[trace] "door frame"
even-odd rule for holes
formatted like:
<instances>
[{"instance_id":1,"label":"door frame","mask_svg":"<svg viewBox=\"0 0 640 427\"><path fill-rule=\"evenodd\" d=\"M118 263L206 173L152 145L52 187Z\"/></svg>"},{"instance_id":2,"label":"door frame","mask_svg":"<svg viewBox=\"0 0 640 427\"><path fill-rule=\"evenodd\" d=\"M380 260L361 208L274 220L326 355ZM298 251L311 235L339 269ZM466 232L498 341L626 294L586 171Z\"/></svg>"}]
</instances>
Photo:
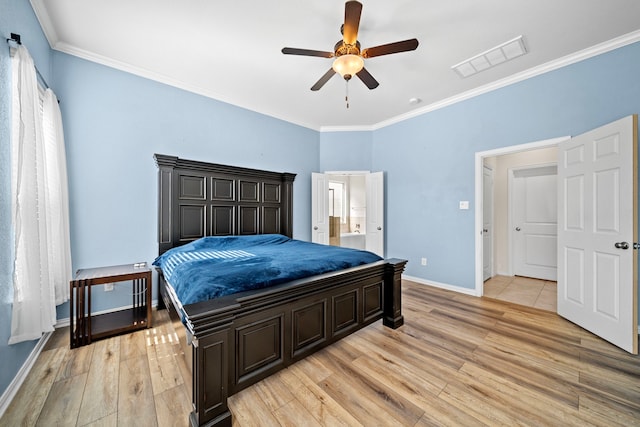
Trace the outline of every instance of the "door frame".
<instances>
[{"instance_id":1,"label":"door frame","mask_svg":"<svg viewBox=\"0 0 640 427\"><path fill-rule=\"evenodd\" d=\"M475 153L475 198L476 202L475 215L475 296L482 296L484 291L483 270L483 237L482 233L483 227L483 167L485 158L531 150L556 146L560 143L571 138L571 136L562 136L559 137L522 144L499 148Z\"/></svg>"},{"instance_id":2,"label":"door frame","mask_svg":"<svg viewBox=\"0 0 640 427\"><path fill-rule=\"evenodd\" d=\"M494 170L492 167L483 164L483 194L481 207L483 210L482 214L483 244L483 281L485 280L484 275L485 256L484 249L485 248L484 241L486 237L484 232L486 221L484 217L484 205L487 200L487 196L484 192L484 181L485 173L488 169L491 180L490 193L489 201L491 201L490 212L490 229L486 234L488 235L490 252L489 278L493 277L494 269L494 217L494 208L495 202L494 193Z\"/></svg>"}]
</instances>

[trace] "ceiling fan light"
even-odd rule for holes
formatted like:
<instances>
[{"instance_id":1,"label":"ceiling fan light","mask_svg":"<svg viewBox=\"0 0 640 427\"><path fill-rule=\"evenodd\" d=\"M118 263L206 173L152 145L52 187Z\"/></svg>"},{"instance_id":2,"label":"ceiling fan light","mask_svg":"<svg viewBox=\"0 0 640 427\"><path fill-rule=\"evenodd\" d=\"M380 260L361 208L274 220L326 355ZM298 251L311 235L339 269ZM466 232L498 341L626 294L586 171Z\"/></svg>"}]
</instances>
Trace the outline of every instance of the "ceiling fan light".
<instances>
[{"instance_id":1,"label":"ceiling fan light","mask_svg":"<svg viewBox=\"0 0 640 427\"><path fill-rule=\"evenodd\" d=\"M334 61L332 66L333 70L342 76L344 78L347 74L351 77L364 68L364 62L363 58L358 55L348 54L337 57Z\"/></svg>"}]
</instances>

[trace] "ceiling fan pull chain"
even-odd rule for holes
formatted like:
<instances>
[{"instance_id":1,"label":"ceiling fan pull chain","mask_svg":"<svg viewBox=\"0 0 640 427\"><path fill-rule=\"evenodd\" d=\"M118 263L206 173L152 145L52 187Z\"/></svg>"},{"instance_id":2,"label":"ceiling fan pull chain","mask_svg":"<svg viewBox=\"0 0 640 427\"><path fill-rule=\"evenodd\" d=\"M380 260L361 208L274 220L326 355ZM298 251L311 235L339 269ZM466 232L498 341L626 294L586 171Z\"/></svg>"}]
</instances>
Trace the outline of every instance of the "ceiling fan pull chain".
<instances>
[{"instance_id":1,"label":"ceiling fan pull chain","mask_svg":"<svg viewBox=\"0 0 640 427\"><path fill-rule=\"evenodd\" d=\"M348 85L349 81L347 80L345 80L346 88L346 93L345 97L346 105L347 110L349 107L349 102L348 95L349 97Z\"/></svg>"}]
</instances>

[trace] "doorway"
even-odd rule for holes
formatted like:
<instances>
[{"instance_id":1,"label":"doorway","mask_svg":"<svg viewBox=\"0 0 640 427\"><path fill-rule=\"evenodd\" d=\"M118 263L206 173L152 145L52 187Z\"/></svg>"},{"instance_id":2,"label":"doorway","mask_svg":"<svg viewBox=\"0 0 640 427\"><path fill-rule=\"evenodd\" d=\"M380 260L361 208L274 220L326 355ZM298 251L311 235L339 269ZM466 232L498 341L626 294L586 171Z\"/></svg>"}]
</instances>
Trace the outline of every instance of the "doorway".
<instances>
[{"instance_id":1,"label":"doorway","mask_svg":"<svg viewBox=\"0 0 640 427\"><path fill-rule=\"evenodd\" d=\"M492 257L494 261L491 268L495 277L501 276L505 282L506 278L515 276L511 253L514 253L513 242L509 232L511 228L515 229L515 225L511 223L509 212L509 175L510 171L526 165L548 165L551 159L555 162L557 146L561 142L566 141L571 138L567 136L476 153L476 200L481 200L484 196L484 189L485 181L484 177L485 165L493 170L493 206L492 210L493 218L493 228L489 231L493 245ZM483 230L485 229L483 215L485 208L483 203L482 209L476 210L476 228L479 232L476 241L476 295L480 296L484 295L485 270L483 252L483 246L486 242Z\"/></svg>"},{"instance_id":2,"label":"doorway","mask_svg":"<svg viewBox=\"0 0 640 427\"><path fill-rule=\"evenodd\" d=\"M558 218L557 233L557 314L634 355L638 353L637 296L638 271L635 251L640 245L633 243L637 235L637 115L632 115L593 129L574 137L566 137L513 147L476 153L475 172L476 199L480 205L475 214L476 238L476 294L481 297L484 293L482 255L482 170L485 159L501 154L557 145L559 149L557 165Z\"/></svg>"},{"instance_id":3,"label":"doorway","mask_svg":"<svg viewBox=\"0 0 640 427\"><path fill-rule=\"evenodd\" d=\"M341 172L312 173L312 242L370 251L384 258L384 172L350 171Z\"/></svg>"},{"instance_id":4,"label":"doorway","mask_svg":"<svg viewBox=\"0 0 640 427\"><path fill-rule=\"evenodd\" d=\"M518 304L556 312L556 242L555 235L557 226L556 173L557 146L552 145L544 147L535 147L522 151L501 153L483 158L483 282L483 295ZM486 243L495 241L491 247Z\"/></svg>"},{"instance_id":5,"label":"doorway","mask_svg":"<svg viewBox=\"0 0 640 427\"><path fill-rule=\"evenodd\" d=\"M329 189L329 245L365 250L366 245L366 196L365 175L327 174Z\"/></svg>"}]
</instances>

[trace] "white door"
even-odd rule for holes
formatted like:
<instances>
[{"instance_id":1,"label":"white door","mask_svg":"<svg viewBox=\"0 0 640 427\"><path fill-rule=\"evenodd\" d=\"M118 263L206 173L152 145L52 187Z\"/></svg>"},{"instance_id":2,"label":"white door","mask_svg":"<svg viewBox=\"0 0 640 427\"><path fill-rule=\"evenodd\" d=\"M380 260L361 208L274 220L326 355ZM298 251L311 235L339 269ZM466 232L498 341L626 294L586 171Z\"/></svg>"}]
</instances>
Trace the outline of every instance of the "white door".
<instances>
[{"instance_id":1,"label":"white door","mask_svg":"<svg viewBox=\"0 0 640 427\"><path fill-rule=\"evenodd\" d=\"M558 172L558 195L559 213L558 236L558 314L631 353L638 354L637 321L637 260L633 242L637 234L637 193L636 189L637 169L637 116L630 116L579 136L559 145Z\"/></svg>"},{"instance_id":2,"label":"white door","mask_svg":"<svg viewBox=\"0 0 640 427\"><path fill-rule=\"evenodd\" d=\"M324 244L329 244L329 181L326 175L318 173L312 173L312 242Z\"/></svg>"},{"instance_id":3,"label":"white door","mask_svg":"<svg viewBox=\"0 0 640 427\"><path fill-rule=\"evenodd\" d=\"M493 223L493 170L485 165L483 168L483 232L483 280L485 281L493 276Z\"/></svg>"},{"instance_id":4,"label":"white door","mask_svg":"<svg viewBox=\"0 0 640 427\"><path fill-rule=\"evenodd\" d=\"M512 170L511 190L512 228L511 233L512 237L514 258L513 265L515 275L524 276L553 281L557 281L557 166L553 165Z\"/></svg>"},{"instance_id":5,"label":"white door","mask_svg":"<svg viewBox=\"0 0 640 427\"><path fill-rule=\"evenodd\" d=\"M366 250L374 253L384 258L384 177L383 172L375 172L366 175Z\"/></svg>"}]
</instances>

